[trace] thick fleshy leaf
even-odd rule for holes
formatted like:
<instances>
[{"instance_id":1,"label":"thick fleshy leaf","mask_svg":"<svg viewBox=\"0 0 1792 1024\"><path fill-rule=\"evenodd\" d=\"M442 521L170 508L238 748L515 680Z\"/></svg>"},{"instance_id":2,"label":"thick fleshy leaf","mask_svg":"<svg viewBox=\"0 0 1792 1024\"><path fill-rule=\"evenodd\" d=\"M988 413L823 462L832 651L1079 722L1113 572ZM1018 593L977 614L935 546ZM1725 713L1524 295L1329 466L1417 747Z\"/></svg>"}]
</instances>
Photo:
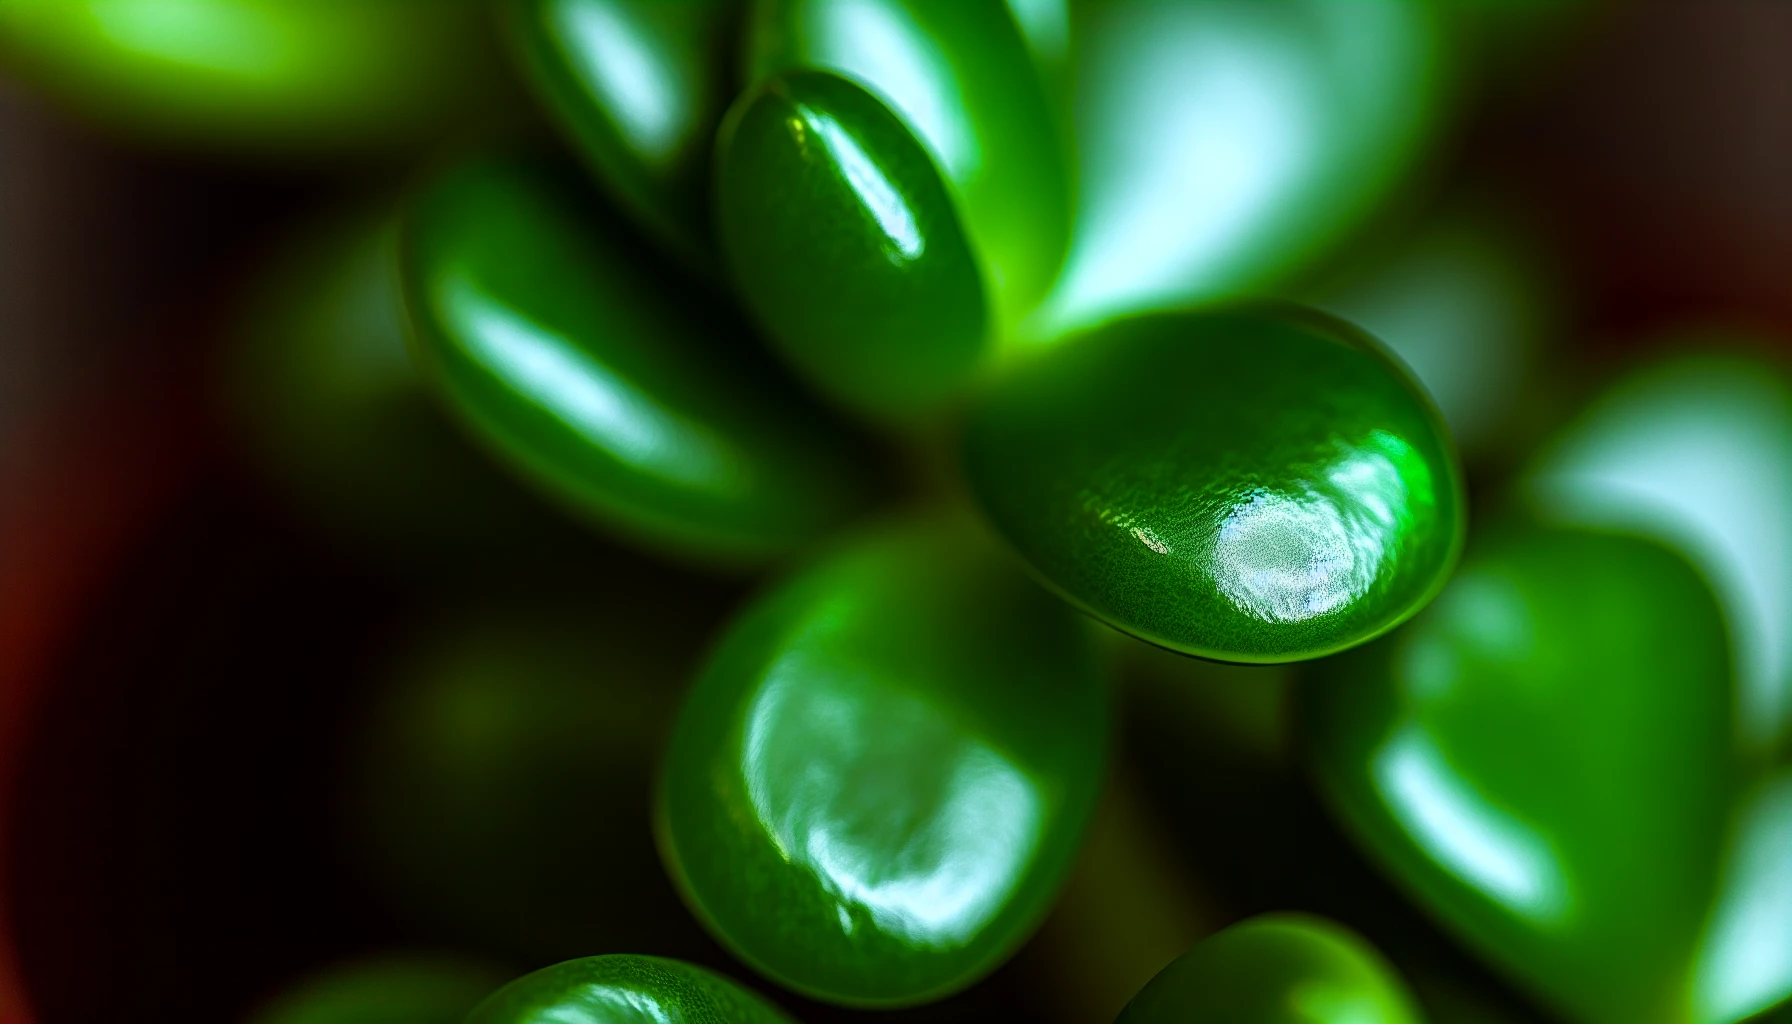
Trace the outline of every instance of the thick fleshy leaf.
<instances>
[{"instance_id":1,"label":"thick fleshy leaf","mask_svg":"<svg viewBox=\"0 0 1792 1024\"><path fill-rule=\"evenodd\" d=\"M1574 1019L1599 1024L1674 1024L1684 1020L1694 953L1711 904L1737 774L1730 718L1730 666L1723 625L1710 591L1692 569L1670 552L1643 540L1585 532L1516 527L1484 539L1440 598L1409 626L1377 644L1318 664L1306 690L1311 763L1340 816L1391 876L1483 956Z\"/></svg>"},{"instance_id":2,"label":"thick fleshy leaf","mask_svg":"<svg viewBox=\"0 0 1792 1024\"><path fill-rule=\"evenodd\" d=\"M588 1024L790 1024L789 1018L759 996L718 974L680 961L637 955L608 955L564 962L526 975L501 989L478 1007L467 1020L467 1024L542 1024L549 1021Z\"/></svg>"},{"instance_id":3,"label":"thick fleshy leaf","mask_svg":"<svg viewBox=\"0 0 1792 1024\"><path fill-rule=\"evenodd\" d=\"M1183 653L1236 662L1274 662L1316 657L1368 640L1416 611L1442 584L1457 555L1463 528L1462 481L1446 428L1415 382L1371 338L1330 317L1287 305L1144 317L1107 326L1018 366L980 399L964 446L971 484L983 508L1034 569L1065 596L1116 628Z\"/></svg>"},{"instance_id":4,"label":"thick fleshy leaf","mask_svg":"<svg viewBox=\"0 0 1792 1024\"><path fill-rule=\"evenodd\" d=\"M1731 337L1708 333L1684 339L1685 348L1704 351L1659 361L1615 384L1534 461L1525 486L1533 508L1546 521L1624 531L1650 537L1678 551L1703 572L1723 607L1733 646L1739 737L1750 751L1763 754L1781 742L1792 722L1792 386L1783 367L1768 358L1723 353L1742 350Z\"/></svg>"},{"instance_id":5,"label":"thick fleshy leaf","mask_svg":"<svg viewBox=\"0 0 1792 1024\"><path fill-rule=\"evenodd\" d=\"M1209 938L1159 972L1122 1012L1115 1024L1419 1024L1423 1019L1406 987L1380 955L1359 936L1325 919L1295 914L1273 914L1250 919Z\"/></svg>"},{"instance_id":6,"label":"thick fleshy leaf","mask_svg":"<svg viewBox=\"0 0 1792 1024\"><path fill-rule=\"evenodd\" d=\"M1434 124L1444 58L1438 6L1429 0L1368 0L1342 5L1326 0L1144 2L1099 0L1076 6L1076 140L1079 160L1077 213L1065 269L1032 332L1047 337L1117 316L1263 290L1329 246L1365 216L1413 164Z\"/></svg>"},{"instance_id":7,"label":"thick fleshy leaf","mask_svg":"<svg viewBox=\"0 0 1792 1024\"><path fill-rule=\"evenodd\" d=\"M830 73L800 72L771 79L741 100L724 125L718 145L718 218L722 247L747 303L785 356L821 390L850 406L888 419L910 418L937 407L965 385L990 349L990 328L982 278L950 197L927 153L897 118L866 90Z\"/></svg>"},{"instance_id":8,"label":"thick fleshy leaf","mask_svg":"<svg viewBox=\"0 0 1792 1024\"><path fill-rule=\"evenodd\" d=\"M955 0L949 4L918 0L767 0L755 6L748 42L751 79L756 83L783 72L807 68L830 70L863 86L884 103L925 148L954 193L967 236L984 269L989 301L999 325L1013 324L1032 308L1056 275L1067 241L1071 200L1064 145L1041 74L1030 56L1030 47L1063 54L1068 24L1061 4L1008 4L1000 0Z\"/></svg>"},{"instance_id":9,"label":"thick fleshy leaf","mask_svg":"<svg viewBox=\"0 0 1792 1024\"><path fill-rule=\"evenodd\" d=\"M504 983L508 975L489 965L454 957L416 954L369 959L332 968L288 987L249 1018L248 1024L461 1024L468 1012Z\"/></svg>"},{"instance_id":10,"label":"thick fleshy leaf","mask_svg":"<svg viewBox=\"0 0 1792 1024\"><path fill-rule=\"evenodd\" d=\"M727 0L511 0L506 13L514 45L525 75L577 150L629 212L690 265L707 265L711 246L709 211L711 145L732 93L732 46L741 4Z\"/></svg>"},{"instance_id":11,"label":"thick fleshy leaf","mask_svg":"<svg viewBox=\"0 0 1792 1024\"><path fill-rule=\"evenodd\" d=\"M201 143L290 153L413 144L430 129L504 94L488 41L485 5L464 0L369 0L325 4L301 0L10 0L0 7L0 48L8 66L91 114L128 129Z\"/></svg>"},{"instance_id":12,"label":"thick fleshy leaf","mask_svg":"<svg viewBox=\"0 0 1792 1024\"><path fill-rule=\"evenodd\" d=\"M763 368L744 360L751 342L743 330L706 309L702 293L681 292L652 261L643 263L632 235L601 221L545 172L507 162L475 162L447 171L415 199L405 221L404 273L414 332L429 377L452 410L496 453L568 504L675 554L728 561L755 561L778 555L817 536L853 511L861 495L863 454L845 443L844 433Z\"/></svg>"},{"instance_id":13,"label":"thick fleshy leaf","mask_svg":"<svg viewBox=\"0 0 1792 1024\"><path fill-rule=\"evenodd\" d=\"M1073 611L1033 585L981 536L941 526L910 525L859 539L802 571L753 603L727 632L681 711L662 774L661 849L694 910L737 955L780 983L818 998L852 1005L899 1006L942 996L976 980L1006 957L1040 920L1074 856L1100 784L1107 728L1106 697L1091 629Z\"/></svg>"}]
</instances>

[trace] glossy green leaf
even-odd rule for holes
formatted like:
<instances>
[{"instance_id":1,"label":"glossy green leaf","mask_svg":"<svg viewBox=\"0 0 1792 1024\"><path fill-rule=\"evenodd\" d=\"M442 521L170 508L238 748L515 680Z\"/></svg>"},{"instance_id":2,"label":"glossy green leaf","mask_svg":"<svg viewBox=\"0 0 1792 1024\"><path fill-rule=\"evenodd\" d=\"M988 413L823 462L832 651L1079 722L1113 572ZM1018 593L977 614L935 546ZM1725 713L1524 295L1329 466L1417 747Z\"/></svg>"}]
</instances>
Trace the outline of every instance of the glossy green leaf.
<instances>
[{"instance_id":1,"label":"glossy green leaf","mask_svg":"<svg viewBox=\"0 0 1792 1024\"><path fill-rule=\"evenodd\" d=\"M538 96L597 176L637 219L691 266L707 265L711 246L709 210L711 145L732 91L731 58L739 5L732 0L511 0L507 7L508 25L521 66Z\"/></svg>"},{"instance_id":2,"label":"glossy green leaf","mask_svg":"<svg viewBox=\"0 0 1792 1024\"><path fill-rule=\"evenodd\" d=\"M462 0L358 0L352 3L319 3L314 0L9 0L0 7L0 46L9 66L91 114L130 128L171 137L286 152L389 145L396 141L415 141L423 132L502 94L488 42L485 6Z\"/></svg>"},{"instance_id":3,"label":"glossy green leaf","mask_svg":"<svg viewBox=\"0 0 1792 1024\"><path fill-rule=\"evenodd\" d=\"M1677 1024L1685 1019L1693 955L1712 900L1736 774L1730 718L1730 667L1723 626L1710 591L1688 565L1655 544L1619 536L1525 527L1486 538L1438 600L1409 626L1378 644L1320 663L1306 692L1311 763L1340 816L1390 875L1487 959L1575 1020L1599 1024Z\"/></svg>"},{"instance_id":4,"label":"glossy green leaf","mask_svg":"<svg viewBox=\"0 0 1792 1024\"><path fill-rule=\"evenodd\" d=\"M497 454L572 507L678 555L753 562L778 555L817 536L853 511L862 495L864 454L846 443L842 432L774 376L744 359L752 342L742 330L706 309L714 302L680 289L651 261L644 262L632 236L595 216L546 172L507 162L475 162L457 167L436 179L412 204L405 223L404 273L414 332L429 377L451 409Z\"/></svg>"},{"instance_id":5,"label":"glossy green leaf","mask_svg":"<svg viewBox=\"0 0 1792 1024\"><path fill-rule=\"evenodd\" d=\"M469 1011L505 982L507 975L487 965L459 958L435 955L412 955L372 958L329 969L286 989L249 1018L249 1024L461 1024Z\"/></svg>"},{"instance_id":6,"label":"glossy green leaf","mask_svg":"<svg viewBox=\"0 0 1792 1024\"><path fill-rule=\"evenodd\" d=\"M511 983L479 1006L467 1020L467 1024L545 1024L574 1021L585 1024L790 1024L789 1018L765 1000L728 979L707 970L680 961L637 955L608 955L564 962L535 972Z\"/></svg>"},{"instance_id":7,"label":"glossy green leaf","mask_svg":"<svg viewBox=\"0 0 1792 1024\"><path fill-rule=\"evenodd\" d=\"M1110 325L1017 367L982 398L968 429L964 453L972 487L985 511L1039 574L1069 599L1117 628L1164 647L1217 660L1266 663L1316 657L1368 640L1413 613L1441 586L1456 557L1463 528L1462 481L1448 433L1415 382L1367 336L1330 317L1290 306L1263 306L1142 318Z\"/></svg>"},{"instance_id":8,"label":"glossy green leaf","mask_svg":"<svg viewBox=\"0 0 1792 1024\"><path fill-rule=\"evenodd\" d=\"M1763 753L1782 742L1792 721L1792 377L1773 359L1735 354L1738 340L1708 331L1679 341L1684 348L1699 352L1658 361L1617 382L1535 459L1527 474L1526 490L1537 513L1547 521L1625 531L1654 539L1680 552L1704 574L1721 603L1733 643L1739 737L1752 752Z\"/></svg>"},{"instance_id":9,"label":"glossy green leaf","mask_svg":"<svg viewBox=\"0 0 1792 1024\"><path fill-rule=\"evenodd\" d=\"M377 891L406 916L478 948L502 950L524 962L547 962L599 949L695 950L702 938L661 872L650 829L651 776L684 679L722 597L683 581L675 589L641 577L606 578L617 596L603 603L541 602L475 607L433 614L407 632L369 686L369 705L355 720L342 788L349 848Z\"/></svg>"},{"instance_id":10,"label":"glossy green leaf","mask_svg":"<svg viewBox=\"0 0 1792 1024\"><path fill-rule=\"evenodd\" d=\"M1107 727L1104 685L1090 629L1074 612L1029 582L979 535L916 524L861 538L803 570L751 604L725 635L686 701L669 747L662 778L661 845L669 866L696 912L734 953L770 977L807 995L849 1005L890 1006L939 998L976 980L1010 954L1041 918L1075 854L1100 783Z\"/></svg>"},{"instance_id":11,"label":"glossy green leaf","mask_svg":"<svg viewBox=\"0 0 1792 1024\"><path fill-rule=\"evenodd\" d=\"M1357 935L1325 919L1296 914L1273 914L1253 918L1209 938L1159 972L1118 1017L1117 1024L1419 1024L1424 1019L1400 979L1378 953Z\"/></svg>"},{"instance_id":12,"label":"glossy green leaf","mask_svg":"<svg viewBox=\"0 0 1792 1024\"><path fill-rule=\"evenodd\" d=\"M1097 0L1076 5L1076 139L1079 156L1077 213L1066 268L1031 333L1049 337L1121 315L1264 290L1323 251L1368 214L1413 166L1436 122L1446 58L1435 0L1189 0L1185 2Z\"/></svg>"},{"instance_id":13,"label":"glossy green leaf","mask_svg":"<svg viewBox=\"0 0 1792 1024\"><path fill-rule=\"evenodd\" d=\"M822 391L853 407L887 418L908 418L936 407L965 385L989 349L990 328L983 280L945 186L923 148L896 117L865 89L829 73L800 72L772 79L741 99L724 124L718 143L718 216L721 245L746 301L784 355Z\"/></svg>"},{"instance_id":14,"label":"glossy green leaf","mask_svg":"<svg viewBox=\"0 0 1792 1024\"><path fill-rule=\"evenodd\" d=\"M1062 5L975 0L941 3L918 0L766 0L755 5L749 40L749 74L755 83L789 70L809 68L830 70L861 85L878 97L922 144L953 191L967 236L983 267L989 300L999 324L1012 324L1031 309L1055 277L1069 236L1070 192L1065 153L1040 72L1030 57L1031 45L1062 53L1068 26Z\"/></svg>"}]
</instances>

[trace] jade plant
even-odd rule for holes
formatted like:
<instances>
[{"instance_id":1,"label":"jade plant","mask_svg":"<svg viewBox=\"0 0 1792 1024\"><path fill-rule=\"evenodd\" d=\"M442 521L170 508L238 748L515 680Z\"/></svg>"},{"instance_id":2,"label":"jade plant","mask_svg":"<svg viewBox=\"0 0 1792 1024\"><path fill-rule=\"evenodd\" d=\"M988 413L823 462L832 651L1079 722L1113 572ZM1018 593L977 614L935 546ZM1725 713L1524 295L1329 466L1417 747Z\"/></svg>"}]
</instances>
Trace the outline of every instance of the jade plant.
<instances>
[{"instance_id":1,"label":"jade plant","mask_svg":"<svg viewBox=\"0 0 1792 1024\"><path fill-rule=\"evenodd\" d=\"M481 153L437 169L412 191L401 216L399 266L413 349L427 386L490 455L574 513L674 558L734 569L779 566L779 579L735 616L691 687L663 757L655 815L665 866L698 919L742 962L806 996L855 1006L901 1006L940 998L976 981L1014 951L1043 916L1074 857L1103 775L1108 697L1099 623L1188 654L1231 661L1294 662L1349 648L1396 627L1443 586L1465 535L1464 479L1447 426L1418 381L1375 338L1336 318L1285 301L1043 319L1069 252L1075 127L1037 42L1001 3L772 3L672 17L647 5L566 1L518 5L508 26L525 73L616 213L604 211L571 171L541 157ZM716 77L678 72L709 59L721 24L741 34L740 90L729 106L709 101ZM631 93L613 56L625 37L642 63ZM1362 200L1336 197L1333 219Z\"/></svg>"},{"instance_id":2,"label":"jade plant","mask_svg":"<svg viewBox=\"0 0 1792 1024\"><path fill-rule=\"evenodd\" d=\"M661 661L609 658L561 618L438 636L377 713L357 807L420 899L467 900L456 918L503 917L518 949L616 933L527 911L558 901L551 876L484 886L481 871L531 871L585 798L642 813L594 818L592 879L630 887L649 871L744 968L803 997L853 1007L912 1007L970 987L1013 955L1054 905L1103 790L1117 649L1143 642L1188 659L1302 666L1299 755L1339 822L1409 898L1483 963L1570 1020L1731 1024L1792 993L1792 965L1755 963L1792 947L1781 869L1788 796L1772 764L1787 722L1784 581L1792 422L1784 375L1744 358L1667 361L1570 419L1471 539L1467 477L1449 424L1477 425L1473 446L1512 454L1476 387L1514 404L1536 359L1476 330L1439 330L1389 296L1446 262L1446 318L1534 291L1471 238L1421 236L1387 271L1335 264L1431 149L1457 93L1461 4L1443 0L1121 2L1117 0L524 0L324 5L299 0L17 1L0 10L0 53L43 90L160 138L306 156L437 143L396 203L357 211L285 269L251 312L234 380L239 414L296 489L367 543L416 549L404 559L555 560L568 520L689 571L758 584L698 656L676 713ZM1364 939L1328 920L1284 913L1245 921L1201 943L1140 990L1120 1020L1414 1024L1422 1015L1399 976ZM503 986L472 1011L471 1024L673 1020L774 1024L785 1014L737 981L678 960L596 948ZM300 1020L413 992L419 1022L490 979L402 973L329 985L265 1019ZM1449 407L1351 313L1394 325ZM557 902L623 915L657 906L645 888ZM646 624L618 652L663 636Z\"/></svg>"}]
</instances>

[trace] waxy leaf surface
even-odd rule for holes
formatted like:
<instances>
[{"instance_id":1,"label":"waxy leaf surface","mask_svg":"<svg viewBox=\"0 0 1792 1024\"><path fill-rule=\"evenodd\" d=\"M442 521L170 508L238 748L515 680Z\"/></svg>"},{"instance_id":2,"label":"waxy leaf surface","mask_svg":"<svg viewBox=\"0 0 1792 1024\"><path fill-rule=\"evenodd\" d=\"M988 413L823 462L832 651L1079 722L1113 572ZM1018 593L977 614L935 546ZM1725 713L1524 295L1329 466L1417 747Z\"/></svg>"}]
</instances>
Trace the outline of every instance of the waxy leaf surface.
<instances>
[{"instance_id":1,"label":"waxy leaf surface","mask_svg":"<svg viewBox=\"0 0 1792 1024\"><path fill-rule=\"evenodd\" d=\"M495 161L463 164L438 177L413 203L405 224L403 263L415 339L430 379L452 410L501 457L572 507L672 552L696 559L749 562L773 557L815 537L853 510L861 494L863 454L843 442L844 433L777 378L745 358L752 339L731 321L703 316L707 305L663 281L664 268L642 260L634 236L594 216L550 174L522 165Z\"/></svg>"},{"instance_id":2,"label":"waxy leaf surface","mask_svg":"<svg viewBox=\"0 0 1792 1024\"><path fill-rule=\"evenodd\" d=\"M1462 482L1449 435L1428 399L1374 341L1342 322L1295 307L1266 306L1148 317L1117 323L1070 341L1007 374L981 399L967 431L966 463L974 493L992 520L1039 574L1061 593L1110 625L1161 646L1217 660L1267 663L1317 657L1368 640L1417 610L1442 584L1455 558L1463 528Z\"/></svg>"},{"instance_id":3,"label":"waxy leaf surface","mask_svg":"<svg viewBox=\"0 0 1792 1024\"><path fill-rule=\"evenodd\" d=\"M861 538L799 573L751 604L726 634L686 701L666 757L660 810L662 851L694 910L737 955L779 982L815 997L852 1005L901 1005L940 997L975 981L1013 951L1044 913L1074 855L1100 783L1107 728L1105 690L1089 625L1030 581L985 539L957 529L914 524Z\"/></svg>"},{"instance_id":4,"label":"waxy leaf surface","mask_svg":"<svg viewBox=\"0 0 1792 1024\"><path fill-rule=\"evenodd\" d=\"M1493 964L1577 1021L1673 1024L1686 1020L1694 955L1713 900L1737 776L1730 715L1730 666L1723 625L1709 589L1687 564L1656 544L1620 536L1518 526L1485 538L1438 600L1408 626L1378 644L1318 664L1306 692L1311 763L1340 816L1391 877Z\"/></svg>"},{"instance_id":5,"label":"waxy leaf surface","mask_svg":"<svg viewBox=\"0 0 1792 1024\"><path fill-rule=\"evenodd\" d=\"M946 188L924 148L881 102L857 84L824 72L796 72L771 79L741 99L724 124L718 144L718 218L722 247L744 299L785 357L820 390L847 405L885 419L908 420L938 407L968 383L990 348L986 287Z\"/></svg>"},{"instance_id":6,"label":"waxy leaf surface","mask_svg":"<svg viewBox=\"0 0 1792 1024\"><path fill-rule=\"evenodd\" d=\"M1047 44L1061 18L1037 4L1010 5L998 0L955 0L949 3L902 0L771 0L755 5L748 42L750 77L757 82L791 69L826 69L856 82L878 97L923 145L955 195L965 231L983 266L991 303L1001 324L1012 324L1029 311L1055 277L1067 240L1071 200L1064 145L1039 68L1032 62L1025 28Z\"/></svg>"},{"instance_id":7,"label":"waxy leaf surface","mask_svg":"<svg viewBox=\"0 0 1792 1024\"><path fill-rule=\"evenodd\" d=\"M633 216L689 265L705 266L710 258L710 154L715 131L731 95L731 48L741 6L732 0L514 0L507 9L512 41L531 86L602 182Z\"/></svg>"}]
</instances>

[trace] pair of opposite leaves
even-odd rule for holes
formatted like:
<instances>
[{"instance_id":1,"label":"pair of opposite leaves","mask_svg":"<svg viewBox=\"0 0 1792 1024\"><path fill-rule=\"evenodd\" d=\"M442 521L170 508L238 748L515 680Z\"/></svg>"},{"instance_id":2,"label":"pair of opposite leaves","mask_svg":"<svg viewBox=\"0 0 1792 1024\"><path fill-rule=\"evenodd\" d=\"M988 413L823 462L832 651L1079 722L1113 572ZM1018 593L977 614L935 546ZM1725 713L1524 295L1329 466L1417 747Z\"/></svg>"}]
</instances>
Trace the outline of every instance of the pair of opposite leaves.
<instances>
[{"instance_id":1,"label":"pair of opposite leaves","mask_svg":"<svg viewBox=\"0 0 1792 1024\"><path fill-rule=\"evenodd\" d=\"M405 962L360 965L317 979L288 993L255 1020L255 1024L311 1024L315 1022L403 1021L416 1024L532 1024L576 1020L590 1024L643 1024L673 1020L699 1024L790 1024L790 1019L764 999L720 975L677 960L631 955L607 955L565 962L531 973L499 989L466 1015L470 994L485 975L457 963ZM1422 1019L1400 980L1362 939L1326 921L1292 915L1270 915L1245 922L1210 938L1161 971L1129 1004L1117 1024L1242 1024L1415 1024Z\"/></svg>"},{"instance_id":2,"label":"pair of opposite leaves","mask_svg":"<svg viewBox=\"0 0 1792 1024\"><path fill-rule=\"evenodd\" d=\"M1792 390L1772 361L1723 355L1672 358L1620 384L1542 455L1524 481L1532 519L1479 537L1453 582L1431 606L1389 639L1314 666L1307 729L1315 771L1342 817L1392 876L1490 960L1574 1021L1727 1024L1767 1010L1792 995L1792 790L1784 770L1767 767L1785 729L1792 494ZM1689 339L1708 351L1716 338Z\"/></svg>"}]
</instances>

